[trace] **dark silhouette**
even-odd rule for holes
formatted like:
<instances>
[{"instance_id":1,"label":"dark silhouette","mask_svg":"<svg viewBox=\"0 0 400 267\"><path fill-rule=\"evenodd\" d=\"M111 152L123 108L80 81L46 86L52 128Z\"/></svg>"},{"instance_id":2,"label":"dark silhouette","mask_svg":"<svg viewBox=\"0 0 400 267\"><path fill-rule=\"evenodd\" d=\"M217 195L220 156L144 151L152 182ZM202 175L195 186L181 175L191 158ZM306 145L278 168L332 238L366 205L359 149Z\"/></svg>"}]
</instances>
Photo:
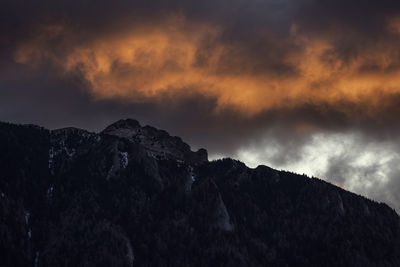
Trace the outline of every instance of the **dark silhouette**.
<instances>
[{"instance_id":1,"label":"dark silhouette","mask_svg":"<svg viewBox=\"0 0 400 267\"><path fill-rule=\"evenodd\" d=\"M204 148L194 153L179 137L172 137L164 131L147 126L143 127L135 120L120 120L97 135L74 127L51 131L32 125L0 124L0 266L400 266L400 219L393 209L349 192L318 179L261 166L251 170L238 160L226 159L209 162Z\"/></svg>"}]
</instances>

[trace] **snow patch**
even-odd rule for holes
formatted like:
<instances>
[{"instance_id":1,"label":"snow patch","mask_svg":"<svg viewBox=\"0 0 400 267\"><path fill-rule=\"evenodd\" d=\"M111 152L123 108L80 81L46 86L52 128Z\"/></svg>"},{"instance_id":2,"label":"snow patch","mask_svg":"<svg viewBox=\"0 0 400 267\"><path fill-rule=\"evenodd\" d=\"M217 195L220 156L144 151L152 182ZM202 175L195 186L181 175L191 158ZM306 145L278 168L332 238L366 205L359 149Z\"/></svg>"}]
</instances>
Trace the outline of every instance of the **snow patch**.
<instances>
[{"instance_id":1,"label":"snow patch","mask_svg":"<svg viewBox=\"0 0 400 267\"><path fill-rule=\"evenodd\" d=\"M128 152L120 152L120 161L122 168L126 168L128 166L129 162L128 156Z\"/></svg>"},{"instance_id":2,"label":"snow patch","mask_svg":"<svg viewBox=\"0 0 400 267\"><path fill-rule=\"evenodd\" d=\"M118 173L117 172L121 170L119 169L124 169L128 166L129 162L129 156L128 152L123 152L119 151L118 147L118 143L115 143L113 148L111 148L111 152L113 157L112 160L112 165L107 174L106 180L108 180Z\"/></svg>"},{"instance_id":3,"label":"snow patch","mask_svg":"<svg viewBox=\"0 0 400 267\"><path fill-rule=\"evenodd\" d=\"M5 198L5 195L2 191L1 193L1 197L4 198Z\"/></svg>"},{"instance_id":4,"label":"snow patch","mask_svg":"<svg viewBox=\"0 0 400 267\"><path fill-rule=\"evenodd\" d=\"M36 251L35 256L34 263L34 267L37 267L38 265L39 255L40 255L39 251Z\"/></svg>"},{"instance_id":5,"label":"snow patch","mask_svg":"<svg viewBox=\"0 0 400 267\"><path fill-rule=\"evenodd\" d=\"M196 180L196 176L195 176L193 167L192 166L188 166L190 167L187 169L189 169L189 173L190 177L193 182Z\"/></svg>"},{"instance_id":6,"label":"snow patch","mask_svg":"<svg viewBox=\"0 0 400 267\"><path fill-rule=\"evenodd\" d=\"M130 239L127 239L126 244L127 248L127 252L126 256L127 256L130 266L134 266L133 265L134 260L135 260L132 246L129 240Z\"/></svg>"},{"instance_id":7,"label":"snow patch","mask_svg":"<svg viewBox=\"0 0 400 267\"><path fill-rule=\"evenodd\" d=\"M53 184L51 185L50 186L47 191L47 197L50 198L52 197L54 189L54 185Z\"/></svg>"},{"instance_id":8,"label":"snow patch","mask_svg":"<svg viewBox=\"0 0 400 267\"><path fill-rule=\"evenodd\" d=\"M71 158L76 154L76 150L74 149L69 150L68 148L65 148L65 151L67 155Z\"/></svg>"},{"instance_id":9,"label":"snow patch","mask_svg":"<svg viewBox=\"0 0 400 267\"><path fill-rule=\"evenodd\" d=\"M232 225L230 221L230 217L224 202L223 201L221 197L222 196L218 196L217 204L216 217L216 226L222 230L230 232L229 231L234 231L234 226Z\"/></svg>"},{"instance_id":10,"label":"snow patch","mask_svg":"<svg viewBox=\"0 0 400 267\"><path fill-rule=\"evenodd\" d=\"M52 146L49 150L49 154L48 167L49 169L51 174L54 175L54 169L53 171L54 167L53 169L54 162L55 152L53 147Z\"/></svg>"},{"instance_id":11,"label":"snow patch","mask_svg":"<svg viewBox=\"0 0 400 267\"><path fill-rule=\"evenodd\" d=\"M191 191L191 188L193 184L196 179L196 178L193 167L192 166L188 166L188 176L185 186L185 192L187 193Z\"/></svg>"},{"instance_id":12,"label":"snow patch","mask_svg":"<svg viewBox=\"0 0 400 267\"><path fill-rule=\"evenodd\" d=\"M72 148L68 148L68 147L66 143L65 136L63 137L59 137L55 136L56 137L52 137L51 144L51 148L50 146L49 152L48 159L49 157L48 163L48 167L49 169L51 174L54 175L54 170L55 160L57 156L63 153L65 153L68 158L71 159L76 155L76 149ZM80 144L84 141L82 140L83 139L79 140L79 144ZM86 139L88 137L84 135L83 135ZM60 138L60 140L56 139Z\"/></svg>"},{"instance_id":13,"label":"snow patch","mask_svg":"<svg viewBox=\"0 0 400 267\"><path fill-rule=\"evenodd\" d=\"M31 239L32 233L31 227L30 229L29 227L28 234L28 238Z\"/></svg>"},{"instance_id":14,"label":"snow patch","mask_svg":"<svg viewBox=\"0 0 400 267\"><path fill-rule=\"evenodd\" d=\"M25 222L27 226L29 224L30 212L29 211L25 211Z\"/></svg>"}]
</instances>

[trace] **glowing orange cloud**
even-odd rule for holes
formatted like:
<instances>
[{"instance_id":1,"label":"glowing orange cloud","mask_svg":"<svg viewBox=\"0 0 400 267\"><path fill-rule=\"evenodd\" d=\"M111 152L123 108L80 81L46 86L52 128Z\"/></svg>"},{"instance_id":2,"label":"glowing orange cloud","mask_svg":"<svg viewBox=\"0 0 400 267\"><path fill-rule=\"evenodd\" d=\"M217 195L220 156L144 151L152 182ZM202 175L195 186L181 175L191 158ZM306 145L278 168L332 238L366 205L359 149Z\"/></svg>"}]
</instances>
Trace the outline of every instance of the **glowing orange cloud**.
<instances>
[{"instance_id":1,"label":"glowing orange cloud","mask_svg":"<svg viewBox=\"0 0 400 267\"><path fill-rule=\"evenodd\" d=\"M63 68L66 73L79 71L89 83L91 92L98 99L118 97L134 102L141 102L147 99L160 99L160 95L183 96L197 93L218 99L218 108L229 106L237 108L250 116L263 111L288 106L293 106L311 103L335 103L341 101L364 103L373 111L373 107L380 105L376 96L388 95L400 92L400 69L390 68L398 63L399 53L388 44L382 43L372 51L365 51L349 62L344 62L338 57L334 57L334 45L328 40L307 37L298 33L298 27L295 23L288 31L290 41L303 49L282 58L280 62L293 67L298 71L295 75L278 75L268 71L256 73L229 71L233 66L225 66L222 57L228 52L236 51L235 45L218 40L223 29L211 24L190 22L181 16L174 16L160 25L152 25L119 32L111 35L97 37L87 42L73 44L61 55L49 48L46 43L51 39L64 37L66 48L72 34L67 28L60 26L44 27L39 35L27 42L19 45L15 56L17 63L32 64L44 58L50 59ZM198 64L199 50L204 49L206 40L213 40L213 46L208 52L206 64ZM388 24L390 29L398 29L395 19ZM373 66L373 70L368 71L368 66ZM220 71L222 66L227 71Z\"/></svg>"}]
</instances>

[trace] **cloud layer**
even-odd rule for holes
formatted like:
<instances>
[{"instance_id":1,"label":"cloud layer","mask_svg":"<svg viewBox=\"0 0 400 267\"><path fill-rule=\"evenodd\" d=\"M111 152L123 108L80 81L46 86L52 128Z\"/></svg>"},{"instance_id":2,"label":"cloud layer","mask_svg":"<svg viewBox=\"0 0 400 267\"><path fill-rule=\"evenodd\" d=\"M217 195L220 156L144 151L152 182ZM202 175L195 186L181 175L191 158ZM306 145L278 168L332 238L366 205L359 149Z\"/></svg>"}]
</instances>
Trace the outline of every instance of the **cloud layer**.
<instances>
[{"instance_id":1,"label":"cloud layer","mask_svg":"<svg viewBox=\"0 0 400 267\"><path fill-rule=\"evenodd\" d=\"M391 0L355 1L274 0L160 1L81 1L77 2L40 0L30 3L23 1L6 1L2 3L0 31L0 120L36 123L50 127L59 127L68 124L96 130L121 117L134 117L146 123L156 125L182 137L195 146L206 146L213 155L237 156L251 164L268 164L273 167L286 168L319 176L351 190L387 202L399 210L400 202L395 193L400 189L399 167L400 163L397 118L400 104L400 3Z\"/></svg>"}]
</instances>

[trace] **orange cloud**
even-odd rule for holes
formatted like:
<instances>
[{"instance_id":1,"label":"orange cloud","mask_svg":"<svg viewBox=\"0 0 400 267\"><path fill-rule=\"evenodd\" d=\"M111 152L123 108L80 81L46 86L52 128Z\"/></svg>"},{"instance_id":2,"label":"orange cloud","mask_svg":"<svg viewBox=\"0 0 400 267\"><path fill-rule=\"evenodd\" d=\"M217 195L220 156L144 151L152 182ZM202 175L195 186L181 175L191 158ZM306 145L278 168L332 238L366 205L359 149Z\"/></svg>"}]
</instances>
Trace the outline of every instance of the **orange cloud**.
<instances>
[{"instance_id":1,"label":"orange cloud","mask_svg":"<svg viewBox=\"0 0 400 267\"><path fill-rule=\"evenodd\" d=\"M190 22L182 16L173 16L161 24L138 27L94 38L86 42L70 42L75 38L70 29L60 26L44 27L36 37L18 46L15 59L18 63L32 64L44 58L52 60L67 73L79 71L90 85L90 90L94 97L99 99L119 97L128 101L139 102L154 99L162 101L159 95L184 96L197 93L218 99L218 108L229 106L241 110L243 114L251 116L263 111L289 106L303 105L308 103L319 104L344 101L364 104L370 108L365 111L373 114L373 109L381 104L378 96L400 93L400 68L397 69L399 54L396 48L383 42L373 49L361 51L352 60L345 62L335 55L335 45L329 40L307 37L298 32L299 25L294 24L288 31L288 40L301 49L281 57L281 63L292 67L298 71L294 75L278 75L270 71L252 73L247 71L240 72L228 70L233 69L237 70L239 66L229 66L223 58L227 56L241 56L236 45L221 40L222 29L216 25ZM52 40L58 40L66 50L60 52L47 45ZM207 48L206 43L211 41L212 45L207 51L206 63L199 63L200 52ZM241 58L241 62L246 61L251 65L253 58Z\"/></svg>"}]
</instances>

